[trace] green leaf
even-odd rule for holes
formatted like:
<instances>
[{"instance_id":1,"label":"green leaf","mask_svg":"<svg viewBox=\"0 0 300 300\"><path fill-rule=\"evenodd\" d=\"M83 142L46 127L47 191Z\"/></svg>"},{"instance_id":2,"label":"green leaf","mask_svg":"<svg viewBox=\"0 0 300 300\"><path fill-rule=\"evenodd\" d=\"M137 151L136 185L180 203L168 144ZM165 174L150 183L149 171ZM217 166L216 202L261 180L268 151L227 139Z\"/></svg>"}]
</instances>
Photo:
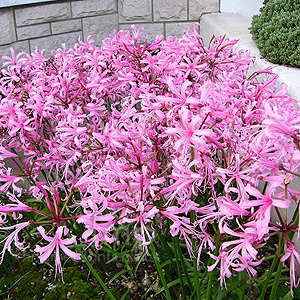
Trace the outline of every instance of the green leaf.
<instances>
[{"instance_id":1,"label":"green leaf","mask_svg":"<svg viewBox=\"0 0 300 300\"><path fill-rule=\"evenodd\" d=\"M225 289L220 293L219 293L217 298L216 299L216 300L229 299L227 298L223 298L229 293L233 290L235 290L242 284L238 281L232 284L226 289Z\"/></svg>"},{"instance_id":2,"label":"green leaf","mask_svg":"<svg viewBox=\"0 0 300 300\"><path fill-rule=\"evenodd\" d=\"M146 252L144 252L139 259L137 263L135 269L134 274L136 277L136 273L137 271L139 266L143 260L146 255Z\"/></svg>"},{"instance_id":3,"label":"green leaf","mask_svg":"<svg viewBox=\"0 0 300 300\"><path fill-rule=\"evenodd\" d=\"M116 278L125 273L129 272L129 270L123 270L114 275L108 283L109 286Z\"/></svg>"},{"instance_id":4,"label":"green leaf","mask_svg":"<svg viewBox=\"0 0 300 300\"><path fill-rule=\"evenodd\" d=\"M32 272L30 271L29 271L22 276L16 281L14 282L10 288L11 289L22 279L28 275L28 274Z\"/></svg>"},{"instance_id":5,"label":"green leaf","mask_svg":"<svg viewBox=\"0 0 300 300\"><path fill-rule=\"evenodd\" d=\"M232 292L236 294L237 294L240 300L244 300L243 293L241 290L242 289L237 288Z\"/></svg>"},{"instance_id":6,"label":"green leaf","mask_svg":"<svg viewBox=\"0 0 300 300\"><path fill-rule=\"evenodd\" d=\"M81 254L81 257L97 280L106 293L110 298L112 300L117 300L112 294L103 281L97 272L90 263L89 261L81 250L77 245L76 248L77 252Z\"/></svg>"},{"instance_id":7,"label":"green leaf","mask_svg":"<svg viewBox=\"0 0 300 300\"><path fill-rule=\"evenodd\" d=\"M172 300L169 289L166 282L163 272L156 254L153 244L151 244L150 243L149 248L151 251L152 257L155 264L156 268L158 272L159 277L163 285L164 290L166 294L168 300Z\"/></svg>"},{"instance_id":8,"label":"green leaf","mask_svg":"<svg viewBox=\"0 0 300 300\"><path fill-rule=\"evenodd\" d=\"M294 299L291 293L291 291L290 291L282 298L281 296L280 300L293 300Z\"/></svg>"},{"instance_id":9,"label":"green leaf","mask_svg":"<svg viewBox=\"0 0 300 300\"><path fill-rule=\"evenodd\" d=\"M123 295L120 300L124 300L128 293L132 290L136 288L136 286L134 286L132 287L126 291Z\"/></svg>"},{"instance_id":10,"label":"green leaf","mask_svg":"<svg viewBox=\"0 0 300 300\"><path fill-rule=\"evenodd\" d=\"M180 284L180 279L177 279L167 284L168 288L169 288L178 284ZM165 290L164 289L163 286L160 290L155 293L155 297L156 296Z\"/></svg>"}]
</instances>

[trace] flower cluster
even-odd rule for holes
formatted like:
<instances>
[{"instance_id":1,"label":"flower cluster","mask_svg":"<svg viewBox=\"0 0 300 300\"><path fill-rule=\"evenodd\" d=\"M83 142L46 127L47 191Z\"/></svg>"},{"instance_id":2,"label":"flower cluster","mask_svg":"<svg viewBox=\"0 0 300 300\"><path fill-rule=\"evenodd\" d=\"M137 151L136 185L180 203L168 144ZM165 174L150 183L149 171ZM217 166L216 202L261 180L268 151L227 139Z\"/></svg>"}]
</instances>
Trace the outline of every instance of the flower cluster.
<instances>
[{"instance_id":1,"label":"flower cluster","mask_svg":"<svg viewBox=\"0 0 300 300\"><path fill-rule=\"evenodd\" d=\"M45 242L35 247L42 263L56 250L56 270L61 271L59 250L75 259L80 259L80 255L67 247L80 241L100 249L103 242L111 243L115 241L114 228L123 224L132 224L134 235L145 250L155 237L155 227L169 220L171 236L178 236L184 241L191 256L197 256L200 263L202 250L206 250L215 261L209 270L220 264L221 283L234 272L246 270L251 277L256 275L255 267L263 261L258 256L258 248L275 232L283 232L286 253L281 260L286 261L289 256L299 258L289 233L297 230L297 223L280 214L290 206L291 201L298 205L299 192L290 188L288 184L294 180L300 163L299 131L300 115L284 86L279 87L270 69L250 73L254 60L248 51L232 51L237 41L228 41L224 37L212 39L209 46L205 47L195 25L180 38L158 36L151 44L147 44L147 35L142 29L116 32L104 40L101 48L96 47L91 37L68 50L63 45L48 58L37 50L31 54L21 53L4 58L4 67L0 74L0 190L9 196L9 204L0 205L2 231L13 231L4 238L1 260L7 250L13 254L12 245L22 250L27 247L18 237L22 229L35 227ZM19 197L26 190L36 201L20 201ZM277 212L281 223L271 223L271 209ZM292 286L296 284L294 264L291 268ZM8 215L12 216L16 225L6 226ZM262 182L267 184L263 191L259 187ZM81 235L73 230L81 226Z\"/></svg>"}]
</instances>

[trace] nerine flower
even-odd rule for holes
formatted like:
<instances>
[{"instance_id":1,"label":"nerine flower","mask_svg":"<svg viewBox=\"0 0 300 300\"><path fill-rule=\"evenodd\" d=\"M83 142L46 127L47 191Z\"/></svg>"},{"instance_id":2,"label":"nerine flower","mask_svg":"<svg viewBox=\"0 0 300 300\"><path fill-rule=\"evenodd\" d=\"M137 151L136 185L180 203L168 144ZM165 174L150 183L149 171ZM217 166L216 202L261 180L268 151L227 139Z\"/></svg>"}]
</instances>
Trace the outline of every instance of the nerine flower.
<instances>
[{"instance_id":1,"label":"nerine flower","mask_svg":"<svg viewBox=\"0 0 300 300\"><path fill-rule=\"evenodd\" d=\"M45 234L45 229L40 225L37 229L41 235L49 244L43 247L36 245L34 250L40 254L40 262L42 263L46 261L55 249L55 263L56 269L55 276L58 270L62 274L62 269L60 257L59 253L60 249L68 256L76 260L80 260L80 254L74 252L65 246L67 246L72 244L76 244L76 236L72 235L71 238L67 238L63 239L63 236L66 236L70 230L65 226L61 226L57 228L54 237L50 237Z\"/></svg>"},{"instance_id":2,"label":"nerine flower","mask_svg":"<svg viewBox=\"0 0 300 300\"><path fill-rule=\"evenodd\" d=\"M283 257L280 259L286 266L286 262L289 258L290 260L290 268L289 266L290 272L290 281L291 291L293 294L293 287L298 287L300 280L299 278L297 282L296 283L297 270L299 270L300 259L300 255L295 248L294 243L290 241L289 240L288 246ZM298 263L298 268L297 265L297 261Z\"/></svg>"},{"instance_id":3,"label":"nerine flower","mask_svg":"<svg viewBox=\"0 0 300 300\"><path fill-rule=\"evenodd\" d=\"M0 227L0 231L5 231L14 229L15 230L11 233L0 242L5 244L4 245L3 248L0 254L1 255L0 264L3 262L4 255L7 250L11 253L10 254L15 256L16 255L12 252L11 247L12 242L14 242L14 244L19 250L23 250L29 246L23 247L24 242L21 242L19 239L18 235L21 230L25 228L31 224L31 221L27 221L27 222L20 223L12 226L4 227Z\"/></svg>"},{"instance_id":4,"label":"nerine flower","mask_svg":"<svg viewBox=\"0 0 300 300\"><path fill-rule=\"evenodd\" d=\"M262 261L257 259L257 242L262 243L274 228L270 224L271 207L287 209L291 200L298 202L297 192L288 188L288 197L277 194L275 199L275 187L283 187L283 182L294 179L285 173L295 173L300 163L299 146L299 110L295 109L293 99L286 95L286 88L278 88L275 75L259 81L255 76L259 74L271 75L269 68L249 76L249 69L253 59L248 52L234 52L232 47L237 41L226 41L225 36L211 41L206 48L195 26L180 39L175 37L165 40L160 36L150 45L142 29L116 32L103 41L100 49L89 36L86 43L81 41L68 51L64 46L52 52L50 59L44 56L43 51L16 55L12 52L12 58L4 57L6 69L0 73L0 192L21 194L20 182L30 182L29 193L46 205L40 212L11 197L5 205L0 206L0 223L6 226L10 213L14 222L19 222L22 216L19 212L39 213L54 228L54 237L47 236L43 227L37 229L48 244L35 247L42 263L56 250L56 271L62 272L59 250L78 260L80 255L67 248L76 242L76 236L67 237L68 227L74 220L83 241L100 249L103 241L114 242L113 224L133 224L134 234L145 249L154 238L157 215L170 220L170 234L184 240L192 257L198 251L198 262L203 251L214 251L214 231L220 229L221 241L219 256L210 254L216 261L211 270L220 262L221 283L235 271L247 270L250 277L255 275L255 267ZM29 221L1 228L1 230L15 230L4 238L2 256L14 243L19 250L25 248L18 238L20 230L35 222ZM299 258L291 243L283 260ZM270 183L264 196L258 189L259 179ZM295 275L291 272L292 286L296 286ZM195 215L195 222L190 221L191 212ZM12 173L11 162L17 169ZM192 239L198 247L194 249Z\"/></svg>"},{"instance_id":5,"label":"nerine flower","mask_svg":"<svg viewBox=\"0 0 300 300\"><path fill-rule=\"evenodd\" d=\"M271 217L271 210L272 206L287 209L290 204L290 199L275 199L273 195L276 185L273 184L268 186L266 190L266 195L263 195L258 189L254 188L249 185L246 186L246 191L251 195L257 198L256 200L250 200L246 202L243 202L242 206L246 209L253 207L259 207L253 215L253 219L255 217L258 239L264 238L262 237L269 232L269 224Z\"/></svg>"}]
</instances>

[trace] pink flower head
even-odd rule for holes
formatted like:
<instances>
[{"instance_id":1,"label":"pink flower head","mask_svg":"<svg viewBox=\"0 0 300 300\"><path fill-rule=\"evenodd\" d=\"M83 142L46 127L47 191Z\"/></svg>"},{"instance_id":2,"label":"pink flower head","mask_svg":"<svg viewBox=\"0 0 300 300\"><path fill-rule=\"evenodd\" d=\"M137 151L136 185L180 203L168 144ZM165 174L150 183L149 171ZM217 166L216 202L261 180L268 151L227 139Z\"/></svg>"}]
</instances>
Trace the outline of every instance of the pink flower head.
<instances>
[{"instance_id":1,"label":"pink flower head","mask_svg":"<svg viewBox=\"0 0 300 300\"><path fill-rule=\"evenodd\" d=\"M192 257L194 256L193 251L192 242L189 235L193 233L193 238L197 238L201 236L200 235L197 231L196 232L195 225L190 223L190 218L178 215L179 214L183 213L187 213L188 210L186 206L181 208L174 206L169 206L165 211L161 211L160 213L171 220L173 223L170 227L170 232L172 236L176 236L179 235L179 236L184 238L185 242L187 245L187 249L191 258ZM191 201L192 206L190 206L190 210L193 206L194 209L197 208L197 204L193 205L194 203Z\"/></svg>"},{"instance_id":2,"label":"pink flower head","mask_svg":"<svg viewBox=\"0 0 300 300\"><path fill-rule=\"evenodd\" d=\"M290 205L290 200L286 199L274 199L273 193L276 187L277 186L273 184L268 186L266 190L266 195L264 195L257 189L248 185L246 187L246 191L251 195L257 198L256 200L252 200L242 203L243 207L247 209L253 207L259 206L258 210L253 214L254 219L255 218L257 230L258 239L264 238L262 237L269 232L269 224L271 217L271 210L272 206L280 208L288 208Z\"/></svg>"},{"instance_id":3,"label":"pink flower head","mask_svg":"<svg viewBox=\"0 0 300 300\"><path fill-rule=\"evenodd\" d=\"M90 199L88 199L85 204L88 207L84 207L84 214L79 216L77 219L77 223L82 223L86 226L86 231L82 234L82 238L89 244L95 243L96 248L99 249L99 242L105 241L111 243L115 241L115 237L111 235L110 231L115 223L114 216L110 213L103 214L103 212L106 208L106 204L100 207ZM96 237L89 238L94 232L98 232L97 233Z\"/></svg>"},{"instance_id":4,"label":"pink flower head","mask_svg":"<svg viewBox=\"0 0 300 300\"><path fill-rule=\"evenodd\" d=\"M80 254L74 252L67 248L66 246L73 244L76 244L76 238L73 234L71 238L63 239L63 235L67 235L69 231L67 227L63 226L58 227L55 233L54 237L50 237L45 234L45 229L40 225L37 229L45 240L49 242L48 246L40 247L38 244L34 250L40 254L40 262L42 263L46 261L54 250L56 251L55 257L56 259L55 265L56 267L55 277L58 270L62 275L62 269L61 262L59 254L60 249L67 255L73 259L80 260Z\"/></svg>"},{"instance_id":5,"label":"pink flower head","mask_svg":"<svg viewBox=\"0 0 300 300\"><path fill-rule=\"evenodd\" d=\"M269 118L267 118L262 122L265 126L265 130L267 135L282 134L293 137L295 136L295 129L299 129L299 116L296 120L293 116L288 114L288 112L285 112L285 114L279 114L277 111L277 107L272 105L274 104L272 103L266 102L265 105L265 109L269 116Z\"/></svg>"},{"instance_id":6,"label":"pink flower head","mask_svg":"<svg viewBox=\"0 0 300 300\"><path fill-rule=\"evenodd\" d=\"M288 258L290 258L290 284L292 294L293 292L293 287L298 287L300 280L299 278L297 282L296 281L296 274L299 269L299 266L298 269L296 265L298 261L298 266L300 263L300 255L296 250L293 242L289 241L288 243L288 247L285 252L285 255L281 258L281 262L285 263Z\"/></svg>"},{"instance_id":7,"label":"pink flower head","mask_svg":"<svg viewBox=\"0 0 300 300\"><path fill-rule=\"evenodd\" d=\"M3 231L14 229L15 229L12 233L8 235L5 239L1 241L1 243L5 242L2 250L0 254L1 255L0 264L3 262L4 255L7 249L11 254L11 255L15 256L16 255L12 253L11 248L11 243L14 241L15 246L20 250L23 250L27 247L23 247L23 243L25 242L20 242L18 237L18 233L23 229L31 224L31 222L29 221L27 222L22 223L7 227L1 227L0 230Z\"/></svg>"},{"instance_id":8,"label":"pink flower head","mask_svg":"<svg viewBox=\"0 0 300 300\"><path fill-rule=\"evenodd\" d=\"M19 195L20 195L22 191L22 188L17 186L16 183L20 181L25 181L18 175L12 175L11 173L12 169L11 168L7 168L7 170L3 169L0 169L0 182L6 182L0 186L0 191L2 192L6 192L8 191L11 186L15 192L16 191Z\"/></svg>"},{"instance_id":9,"label":"pink flower head","mask_svg":"<svg viewBox=\"0 0 300 300\"><path fill-rule=\"evenodd\" d=\"M226 278L230 278L231 274L232 274L230 270L230 266L228 258L228 253L224 251L221 249L219 249L219 256L216 256L211 253L208 254L216 261L210 266L208 266L208 271L210 272L214 270L220 262L220 277L219 279L221 283L221 285L225 284L226 287Z\"/></svg>"},{"instance_id":10,"label":"pink flower head","mask_svg":"<svg viewBox=\"0 0 300 300\"><path fill-rule=\"evenodd\" d=\"M151 234L146 225L152 219L153 219L158 212L158 210L156 207L152 207L150 210L146 211L144 210L144 206L141 202L139 209L140 207L139 215L137 218L137 223L135 224L134 231L134 235L136 239L142 242L143 249L147 251L147 245L149 245L151 241L154 237L154 233ZM137 228L138 224L140 227L140 233L138 233Z\"/></svg>"}]
</instances>

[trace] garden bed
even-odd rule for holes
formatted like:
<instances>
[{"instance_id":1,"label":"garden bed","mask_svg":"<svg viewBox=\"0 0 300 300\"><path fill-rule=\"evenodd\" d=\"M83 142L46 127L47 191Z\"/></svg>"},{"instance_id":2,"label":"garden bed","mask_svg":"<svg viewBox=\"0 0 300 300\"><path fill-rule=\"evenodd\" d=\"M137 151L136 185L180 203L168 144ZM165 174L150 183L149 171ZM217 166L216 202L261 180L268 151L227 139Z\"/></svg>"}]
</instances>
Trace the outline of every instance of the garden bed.
<instances>
[{"instance_id":1,"label":"garden bed","mask_svg":"<svg viewBox=\"0 0 300 300\"><path fill-rule=\"evenodd\" d=\"M160 297L159 291L168 299L252 299L258 298L247 293L255 288L260 294L260 299L276 299L278 286L287 288L283 295L291 295L295 285L295 259L300 260L292 242L297 226L298 214L291 223L278 209L288 209L291 199L298 203L298 194L294 191L287 192L289 177L300 163L300 138L298 132L300 117L291 97L277 85L276 78L267 70L252 73L253 57L242 51L234 52L232 48L236 41L228 41L224 37L214 39L208 47L204 46L197 28L193 27L182 39L170 38L165 41L160 36L150 45L144 44L146 34L140 30L116 33L104 41L101 49L94 46L92 40L78 44L72 49L58 49L48 58L37 52L22 58L12 52L12 58L5 57L7 69L1 72L1 129L2 137L0 150L2 185L0 189L7 197L0 207L3 236L1 263L8 250L11 254L30 251L43 263L51 261L55 253L55 275L62 276L66 265L65 255L76 260L82 260L111 300L122 300L145 282L153 287L159 278L161 289L152 297ZM102 279L96 265L92 266L93 256L98 250L107 255L102 265L113 263L112 273ZM121 298L114 297L111 283L117 279L128 278L128 272L133 280ZM24 180L30 182L29 197L21 200L22 188L16 184ZM273 223L269 217L273 205L282 223ZM280 242L276 251L272 238L279 233ZM262 193L259 184L262 178L267 183ZM286 193L284 197L277 195L278 186ZM14 164L16 173L7 165L8 160ZM285 273L290 270L290 286L285 285L289 280ZM260 73L271 75L261 80ZM3 266L9 274L9 268L5 261ZM154 272L146 275L148 267ZM151 258L151 264L147 265L147 258Z\"/></svg>"}]
</instances>

